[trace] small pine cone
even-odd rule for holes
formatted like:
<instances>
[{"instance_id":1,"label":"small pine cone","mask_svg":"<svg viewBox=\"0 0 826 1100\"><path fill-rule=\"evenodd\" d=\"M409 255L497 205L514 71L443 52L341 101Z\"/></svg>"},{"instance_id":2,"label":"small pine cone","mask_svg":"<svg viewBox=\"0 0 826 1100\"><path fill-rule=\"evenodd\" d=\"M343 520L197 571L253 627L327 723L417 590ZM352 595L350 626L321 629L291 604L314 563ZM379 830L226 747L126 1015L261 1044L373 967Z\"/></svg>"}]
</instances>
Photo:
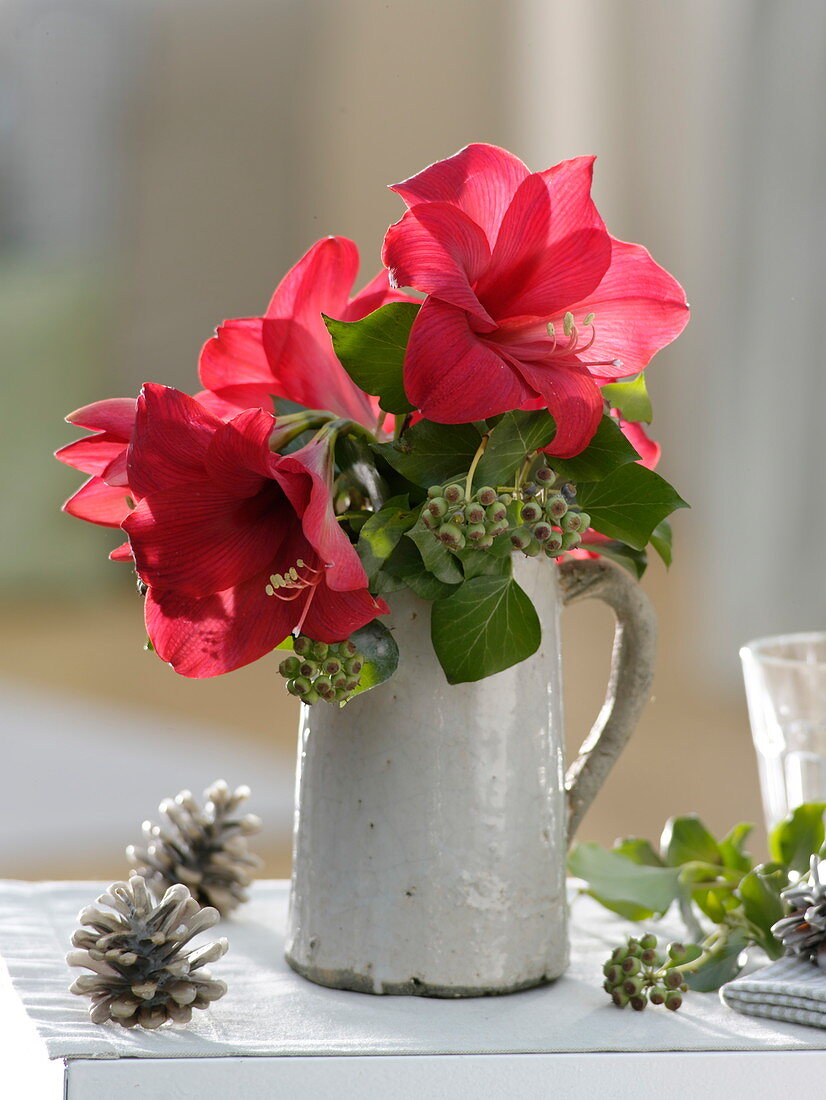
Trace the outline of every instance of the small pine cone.
<instances>
[{"instance_id":1,"label":"small pine cone","mask_svg":"<svg viewBox=\"0 0 826 1100\"><path fill-rule=\"evenodd\" d=\"M772 933L784 946L787 954L800 956L809 960L826 970L826 885L820 881L820 861L817 855L811 855L809 875L780 894L789 909L788 915L772 925Z\"/></svg>"},{"instance_id":2,"label":"small pine cone","mask_svg":"<svg viewBox=\"0 0 826 1100\"><path fill-rule=\"evenodd\" d=\"M170 885L181 883L188 887L197 901L215 907L223 917L248 899L246 889L252 882L253 874L262 864L262 860L247 850L247 837L261 831L261 820L253 814L238 815L236 810L250 795L250 788L242 786L233 791L221 779L204 791L206 802L202 810L189 791L182 791L173 799L164 799L158 809L167 819L167 826L143 822L144 847L130 845L126 851L127 859L158 896Z\"/></svg>"},{"instance_id":3,"label":"small pine cone","mask_svg":"<svg viewBox=\"0 0 826 1100\"><path fill-rule=\"evenodd\" d=\"M98 1025L110 1020L127 1028L138 1026L154 1030L166 1022L189 1023L193 1009L206 1008L228 990L225 982L213 979L204 966L222 957L228 949L226 938L186 953L183 948L194 936L217 923L221 917L215 908L202 908L183 884L171 886L156 906L142 877L134 873L128 882L116 882L93 904L81 911L78 919L83 926L71 937L75 949L66 955L68 966L88 968L92 973L79 976L70 987L70 992L91 997L90 1019Z\"/></svg>"}]
</instances>

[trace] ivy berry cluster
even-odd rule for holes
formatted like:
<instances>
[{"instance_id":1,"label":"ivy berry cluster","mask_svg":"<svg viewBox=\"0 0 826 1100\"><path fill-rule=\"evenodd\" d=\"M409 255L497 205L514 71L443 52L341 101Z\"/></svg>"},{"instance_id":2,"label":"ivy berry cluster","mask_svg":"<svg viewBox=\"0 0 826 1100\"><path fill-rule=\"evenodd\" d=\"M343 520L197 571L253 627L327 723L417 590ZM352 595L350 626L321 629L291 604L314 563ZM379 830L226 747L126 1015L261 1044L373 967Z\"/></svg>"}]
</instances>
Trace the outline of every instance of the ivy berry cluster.
<instances>
[{"instance_id":1,"label":"ivy berry cluster","mask_svg":"<svg viewBox=\"0 0 826 1100\"><path fill-rule=\"evenodd\" d=\"M605 979L603 987L618 1008L623 1008L629 1004L637 1011L643 1010L649 1002L654 1005L664 1005L668 1010L677 1011L682 1005L682 993L689 989L678 967L682 961L687 961L688 951L681 943L670 943L664 953L657 950L657 937L649 933L638 939L630 937L625 945L616 948L603 967Z\"/></svg>"},{"instance_id":2,"label":"ivy berry cluster","mask_svg":"<svg viewBox=\"0 0 826 1100\"><path fill-rule=\"evenodd\" d=\"M280 663L279 672L287 681L287 690L307 704L315 703L320 699L330 702L344 702L359 685L364 659L353 642L348 639L338 643L317 642L303 634L294 638L293 647L294 652Z\"/></svg>"},{"instance_id":3,"label":"ivy berry cluster","mask_svg":"<svg viewBox=\"0 0 826 1100\"><path fill-rule=\"evenodd\" d=\"M541 460L530 481L520 485L495 488L486 484L472 492L469 487L458 482L431 486L422 513L422 522L448 549L458 552L468 547L489 550L498 536L507 533L514 548L529 556L536 556L543 552L552 559L580 545L582 532L590 526L590 516L575 506L576 486L571 482L561 484L557 474Z\"/></svg>"},{"instance_id":4,"label":"ivy berry cluster","mask_svg":"<svg viewBox=\"0 0 826 1100\"><path fill-rule=\"evenodd\" d=\"M428 490L428 498L422 512L422 521L446 547L457 552L469 545L473 548L485 550L492 546L495 538L509 529L508 506L514 499L510 493L501 493L491 486L483 486L471 494L459 482L443 486L433 485Z\"/></svg>"},{"instance_id":5,"label":"ivy berry cluster","mask_svg":"<svg viewBox=\"0 0 826 1100\"><path fill-rule=\"evenodd\" d=\"M526 483L520 490L521 500L518 504L518 524L509 536L513 546L528 556L536 556L543 552L549 557L554 558L579 546L581 541L581 533L589 528L591 520L589 515L575 507L576 486L569 482L556 487L559 480L554 470L543 463L534 471L533 480Z\"/></svg>"}]
</instances>

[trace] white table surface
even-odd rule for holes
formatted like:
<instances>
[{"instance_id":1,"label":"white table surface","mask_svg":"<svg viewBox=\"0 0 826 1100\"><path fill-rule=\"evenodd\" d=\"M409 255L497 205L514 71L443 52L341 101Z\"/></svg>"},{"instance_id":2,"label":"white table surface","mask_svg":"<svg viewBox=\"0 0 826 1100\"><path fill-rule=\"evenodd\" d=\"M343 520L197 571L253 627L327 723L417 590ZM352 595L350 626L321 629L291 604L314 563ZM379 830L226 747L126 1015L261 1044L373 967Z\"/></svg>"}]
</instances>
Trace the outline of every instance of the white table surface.
<instances>
[{"instance_id":1,"label":"white table surface","mask_svg":"<svg viewBox=\"0 0 826 1100\"><path fill-rule=\"evenodd\" d=\"M0 948L11 980L2 1005L17 1012L18 1034L46 1057L65 1060L68 1100L87 1100L133 1094L154 1098L217 1095L224 1085L244 1100L283 1095L298 1098L465 1096L592 1096L595 1088L612 1097L759 1097L800 1087L826 1074L826 1031L741 1016L724 1007L716 995L690 994L678 1014L650 1007L643 1013L613 1008L601 988L601 963L630 927L586 898L577 898L572 905L572 959L568 974L550 986L507 996L453 1001L357 994L315 987L290 971L282 957L288 887L284 882L257 882L250 905L210 933L229 937L230 953L211 969L229 983L229 993L207 1011L194 1013L192 1025L147 1032L90 1023L85 1000L67 993L72 976L63 960L79 909L103 891L100 883L8 883L0 884ZM61 1094L28 1090L21 1098Z\"/></svg>"}]
</instances>

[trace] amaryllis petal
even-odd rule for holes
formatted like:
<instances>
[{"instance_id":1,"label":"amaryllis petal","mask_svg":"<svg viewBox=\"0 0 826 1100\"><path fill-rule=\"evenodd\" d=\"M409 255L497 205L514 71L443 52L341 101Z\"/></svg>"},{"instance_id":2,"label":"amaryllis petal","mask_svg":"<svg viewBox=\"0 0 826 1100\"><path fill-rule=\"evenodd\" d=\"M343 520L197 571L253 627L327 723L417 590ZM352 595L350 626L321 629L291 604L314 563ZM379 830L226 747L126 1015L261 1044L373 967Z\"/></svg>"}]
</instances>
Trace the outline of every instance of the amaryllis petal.
<instances>
[{"instance_id":1,"label":"amaryllis petal","mask_svg":"<svg viewBox=\"0 0 826 1100\"><path fill-rule=\"evenodd\" d=\"M359 320L390 302L408 302L412 300L409 295L391 287L387 270L383 268L347 305L338 319L350 322ZM327 310L323 312L330 314Z\"/></svg>"},{"instance_id":2,"label":"amaryllis petal","mask_svg":"<svg viewBox=\"0 0 826 1100\"><path fill-rule=\"evenodd\" d=\"M218 327L215 335L202 348L199 364L199 376L203 386L219 395L224 402L234 405L236 410L248 407L271 408L272 376L263 343L263 317L228 320Z\"/></svg>"},{"instance_id":3,"label":"amaryllis petal","mask_svg":"<svg viewBox=\"0 0 826 1100\"><path fill-rule=\"evenodd\" d=\"M103 526L118 527L129 515L131 507L128 488L108 486L100 477L92 477L72 496L63 504L63 511L78 518Z\"/></svg>"},{"instance_id":4,"label":"amaryllis petal","mask_svg":"<svg viewBox=\"0 0 826 1100\"><path fill-rule=\"evenodd\" d=\"M138 413L127 465L130 484L139 495L197 481L203 477L204 460L207 448L214 432L221 422L210 414L193 398L175 389L154 384L145 384L138 400Z\"/></svg>"},{"instance_id":5,"label":"amaryllis petal","mask_svg":"<svg viewBox=\"0 0 826 1100\"><path fill-rule=\"evenodd\" d=\"M101 476L112 461L125 453L127 443L107 432L99 433L79 439L55 451L55 458L87 474Z\"/></svg>"},{"instance_id":6,"label":"amaryllis petal","mask_svg":"<svg viewBox=\"0 0 826 1100\"><path fill-rule=\"evenodd\" d=\"M314 600L310 605L302 627L303 631L316 640L329 643L341 641L378 616L389 612L389 608L382 598L375 598L364 588L351 591L328 591L323 599Z\"/></svg>"},{"instance_id":7,"label":"amaryllis petal","mask_svg":"<svg viewBox=\"0 0 826 1100\"><path fill-rule=\"evenodd\" d=\"M650 438L642 424L621 420L613 410L612 414L620 421L621 430L640 456L640 463L650 469L654 469L657 465L661 456L661 448L659 444Z\"/></svg>"},{"instance_id":8,"label":"amaryllis petal","mask_svg":"<svg viewBox=\"0 0 826 1100\"><path fill-rule=\"evenodd\" d=\"M513 366L511 359L482 338L471 328L467 313L431 298L425 301L412 327L405 360L405 389L410 399L425 416L443 423L461 423L498 414L519 407L533 395Z\"/></svg>"},{"instance_id":9,"label":"amaryllis petal","mask_svg":"<svg viewBox=\"0 0 826 1100\"><path fill-rule=\"evenodd\" d=\"M240 414L216 430L208 447L205 458L205 468L210 479L216 486L233 493L240 498L248 497L259 491L265 480L272 477L273 459L267 443L277 422L273 416L259 409L251 409Z\"/></svg>"},{"instance_id":10,"label":"amaryllis petal","mask_svg":"<svg viewBox=\"0 0 826 1100\"><path fill-rule=\"evenodd\" d=\"M550 445L545 449L549 454L564 458L571 457L581 452L591 440L603 416L603 400L601 392L585 367L574 362L564 364L553 362L542 364L521 362L520 371L527 381L544 399L550 412L557 424L557 431Z\"/></svg>"},{"instance_id":11,"label":"amaryllis petal","mask_svg":"<svg viewBox=\"0 0 826 1100\"><path fill-rule=\"evenodd\" d=\"M596 288L608 269L611 257L611 240L590 196L594 157L581 157L528 177L519 187L504 217L489 266L475 288L479 297L497 319L524 316L550 317L573 301L578 301Z\"/></svg>"},{"instance_id":12,"label":"amaryllis petal","mask_svg":"<svg viewBox=\"0 0 826 1100\"><path fill-rule=\"evenodd\" d=\"M182 675L195 678L212 677L232 671L256 660L268 653L290 633L295 605L266 596L267 573L261 573L230 589L212 594L202 599L188 597L177 591L149 589L145 604L145 619L147 632L159 656Z\"/></svg>"},{"instance_id":13,"label":"amaryllis petal","mask_svg":"<svg viewBox=\"0 0 826 1100\"><path fill-rule=\"evenodd\" d=\"M265 314L266 318L291 319L310 328L319 323L321 312L338 317L346 309L349 294L358 272L359 258L357 246L348 238L331 236L318 241L286 275L275 291Z\"/></svg>"},{"instance_id":14,"label":"amaryllis petal","mask_svg":"<svg viewBox=\"0 0 826 1100\"><path fill-rule=\"evenodd\" d=\"M128 562L132 563L134 559L132 552L130 543L126 541L111 551L108 558L113 561L124 562Z\"/></svg>"},{"instance_id":15,"label":"amaryllis petal","mask_svg":"<svg viewBox=\"0 0 826 1100\"><path fill-rule=\"evenodd\" d=\"M283 493L271 480L256 496L244 499L207 481L202 481L155 492L141 501L122 524L133 548L138 574L152 588L172 589L183 595L203 597L241 583L265 569L272 559L285 535L291 510L285 507Z\"/></svg>"},{"instance_id":16,"label":"amaryllis petal","mask_svg":"<svg viewBox=\"0 0 826 1100\"><path fill-rule=\"evenodd\" d=\"M352 382L335 356L330 338L319 312L311 330L292 320L265 319L262 330L262 337L270 367L270 392L310 408L328 409L340 416L355 419L361 423L373 425L376 419L378 403L366 395Z\"/></svg>"},{"instance_id":17,"label":"amaryllis petal","mask_svg":"<svg viewBox=\"0 0 826 1100\"><path fill-rule=\"evenodd\" d=\"M127 442L131 437L136 415L136 398L114 398L99 401L80 408L69 414L65 419L74 425L96 431L108 432L112 437Z\"/></svg>"},{"instance_id":18,"label":"amaryllis petal","mask_svg":"<svg viewBox=\"0 0 826 1100\"><path fill-rule=\"evenodd\" d=\"M410 178L391 187L410 207L418 203L431 202L447 202L464 211L486 234L491 247L494 243L503 217L519 185L529 174L528 168L516 157L502 148L482 143L476 143L467 146L453 156L432 165Z\"/></svg>"},{"instance_id":19,"label":"amaryllis petal","mask_svg":"<svg viewBox=\"0 0 826 1100\"><path fill-rule=\"evenodd\" d=\"M495 326L487 311L481 304L471 285L486 268L490 260L490 249L483 230L458 208L444 203L435 202L412 207L399 222L389 228L385 238L382 257L396 286L410 286L467 311L475 320L489 330Z\"/></svg>"},{"instance_id":20,"label":"amaryllis petal","mask_svg":"<svg viewBox=\"0 0 826 1100\"><path fill-rule=\"evenodd\" d=\"M302 527L305 537L315 550L324 566L325 584L329 589L339 591L367 586L367 577L359 557L336 517L330 492L330 464L332 460L330 441L322 436L292 454L281 458L275 476L296 509L302 516ZM309 494L306 488L309 476Z\"/></svg>"},{"instance_id":21,"label":"amaryllis petal","mask_svg":"<svg viewBox=\"0 0 826 1100\"><path fill-rule=\"evenodd\" d=\"M569 307L578 323L586 313L594 313L595 340L584 359L597 364L593 372L606 378L627 377L644 369L655 354L678 336L688 322L689 310L684 291L676 279L656 263L643 246L613 239L610 266L595 290ZM612 365L615 358L620 360L620 366Z\"/></svg>"}]
</instances>

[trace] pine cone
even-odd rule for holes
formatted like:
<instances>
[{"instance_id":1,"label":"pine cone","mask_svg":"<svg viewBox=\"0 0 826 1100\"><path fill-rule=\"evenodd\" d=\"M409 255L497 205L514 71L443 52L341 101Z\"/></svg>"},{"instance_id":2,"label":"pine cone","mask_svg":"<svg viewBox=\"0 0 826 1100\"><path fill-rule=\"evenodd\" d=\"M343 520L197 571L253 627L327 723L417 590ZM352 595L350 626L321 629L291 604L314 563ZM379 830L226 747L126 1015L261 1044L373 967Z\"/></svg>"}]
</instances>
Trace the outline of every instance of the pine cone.
<instances>
[{"instance_id":1,"label":"pine cone","mask_svg":"<svg viewBox=\"0 0 826 1100\"><path fill-rule=\"evenodd\" d=\"M201 908L184 885L170 886L158 906L154 904L143 878L134 873L128 882L115 882L96 902L79 913L79 922L86 927L76 930L71 940L76 949L66 956L67 965L94 971L78 977L70 988L70 992L91 997L90 1020L99 1024L111 1020L127 1028L139 1026L153 1030L169 1020L182 1024L190 1021L193 1008L205 1008L228 990L225 982L213 979L202 967L226 954L228 943L224 938L186 954L182 949L195 935L219 922L220 914L213 908Z\"/></svg>"},{"instance_id":2,"label":"pine cone","mask_svg":"<svg viewBox=\"0 0 826 1100\"><path fill-rule=\"evenodd\" d=\"M809 874L780 894L791 912L772 926L772 933L786 947L786 954L796 955L805 958L826 970L826 885L820 881L820 861L817 855L811 855Z\"/></svg>"},{"instance_id":3,"label":"pine cone","mask_svg":"<svg viewBox=\"0 0 826 1100\"><path fill-rule=\"evenodd\" d=\"M206 805L201 809L189 790L182 791L174 799L164 799L158 810L167 818L168 826L157 825L149 821L142 823L145 847L129 846L126 851L128 860L158 896L171 884L184 883L201 904L214 906L224 917L248 898L246 890L253 878L251 872L261 866L262 860L248 851L246 838L262 829L260 819L253 814L237 815L235 810L251 795L248 787L238 787L233 793L222 779L205 790Z\"/></svg>"}]
</instances>

